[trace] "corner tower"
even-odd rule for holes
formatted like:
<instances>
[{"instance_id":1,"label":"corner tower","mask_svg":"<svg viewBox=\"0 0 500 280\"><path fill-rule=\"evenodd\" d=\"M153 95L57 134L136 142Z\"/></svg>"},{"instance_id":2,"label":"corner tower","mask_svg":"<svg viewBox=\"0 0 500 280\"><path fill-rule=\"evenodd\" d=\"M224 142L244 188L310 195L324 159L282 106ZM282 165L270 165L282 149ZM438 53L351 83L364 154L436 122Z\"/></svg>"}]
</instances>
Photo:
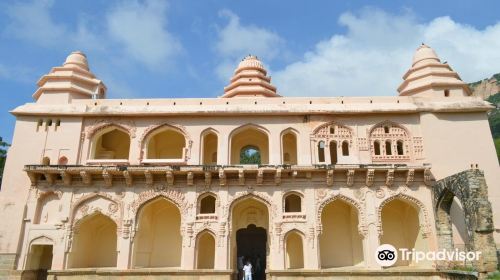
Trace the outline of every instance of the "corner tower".
<instances>
[{"instance_id":1,"label":"corner tower","mask_svg":"<svg viewBox=\"0 0 500 280\"><path fill-rule=\"evenodd\" d=\"M33 96L37 103L52 103L54 104L69 103L74 99L100 99L105 98L106 87L101 80L97 79L95 75L89 70L87 59L85 54L79 51L74 51L66 59L63 66L53 67L49 73L40 78L37 84L38 88Z\"/></svg>"},{"instance_id":2,"label":"corner tower","mask_svg":"<svg viewBox=\"0 0 500 280\"><path fill-rule=\"evenodd\" d=\"M249 55L241 61L235 71L233 76L230 81L230 84L224 88L224 95L220 96L223 98L240 97L281 97L276 93L276 88L271 83L271 78L267 76L267 72L262 62L255 56Z\"/></svg>"},{"instance_id":3,"label":"corner tower","mask_svg":"<svg viewBox=\"0 0 500 280\"><path fill-rule=\"evenodd\" d=\"M471 95L471 91L467 84L461 80L460 76L446 63L442 63L433 49L423 43L416 51L413 57L412 67L406 73L403 77L403 82L398 89L399 95L404 96L414 96L414 95L426 97L462 97Z\"/></svg>"}]
</instances>

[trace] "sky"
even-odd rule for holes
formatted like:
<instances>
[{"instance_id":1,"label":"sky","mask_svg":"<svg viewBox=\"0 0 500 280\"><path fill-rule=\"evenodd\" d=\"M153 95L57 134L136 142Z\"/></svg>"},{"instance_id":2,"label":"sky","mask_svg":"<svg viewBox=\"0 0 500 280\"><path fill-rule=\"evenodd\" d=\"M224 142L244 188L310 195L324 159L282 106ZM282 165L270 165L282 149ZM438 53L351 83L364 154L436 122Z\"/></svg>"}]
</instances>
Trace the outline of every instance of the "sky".
<instances>
[{"instance_id":1,"label":"sky","mask_svg":"<svg viewBox=\"0 0 500 280\"><path fill-rule=\"evenodd\" d=\"M453 1L419 0L339 1L213 0L133 0L129 1L115 0L76 0L72 1L41 0L37 1L0 1L0 136L10 143L16 120L8 111L28 102L33 102L32 95L36 89L36 82L53 67L61 65L71 51L80 50L87 55L91 71L107 85L109 98L161 98L216 97L221 95L239 61L248 54L257 55L265 64L279 93L284 96L394 96L405 72L411 65L411 58L416 48L423 42L430 46L467 82L476 81L500 72L500 1Z\"/></svg>"}]
</instances>

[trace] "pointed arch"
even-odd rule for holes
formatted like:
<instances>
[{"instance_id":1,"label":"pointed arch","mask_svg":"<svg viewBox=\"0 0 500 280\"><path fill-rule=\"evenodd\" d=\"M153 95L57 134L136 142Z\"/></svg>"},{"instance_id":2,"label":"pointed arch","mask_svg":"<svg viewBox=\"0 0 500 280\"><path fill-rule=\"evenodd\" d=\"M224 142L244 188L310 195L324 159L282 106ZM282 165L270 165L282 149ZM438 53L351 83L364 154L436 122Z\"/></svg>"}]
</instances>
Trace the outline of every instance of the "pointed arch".
<instances>
[{"instance_id":1,"label":"pointed arch","mask_svg":"<svg viewBox=\"0 0 500 280\"><path fill-rule=\"evenodd\" d=\"M367 229L361 204L353 199L343 195L339 194L330 196L321 203L318 208L319 222L318 220L319 230L319 252L321 268L346 267L360 265L365 261L363 251L363 239L367 234Z\"/></svg>"},{"instance_id":2,"label":"pointed arch","mask_svg":"<svg viewBox=\"0 0 500 280\"><path fill-rule=\"evenodd\" d=\"M372 160L375 162L380 161L407 161L411 159L412 143L410 131L403 125L389 120L385 120L374 125L370 128L368 133L371 153Z\"/></svg>"},{"instance_id":3,"label":"pointed arch","mask_svg":"<svg viewBox=\"0 0 500 280\"><path fill-rule=\"evenodd\" d=\"M301 230L295 229L291 229L284 234L284 243L283 241L285 256L285 269L300 269L304 268L304 254L305 236Z\"/></svg>"},{"instance_id":4,"label":"pointed arch","mask_svg":"<svg viewBox=\"0 0 500 280\"><path fill-rule=\"evenodd\" d=\"M371 135L375 133L386 134L385 130L387 126L389 129L389 133L396 133L400 134L402 132L400 131L394 131L390 128L399 128L403 131L405 136L410 136L410 133L408 129L403 125L390 120L385 120L376 124L371 127L368 134ZM380 131L375 131L378 130Z\"/></svg>"},{"instance_id":5,"label":"pointed arch","mask_svg":"<svg viewBox=\"0 0 500 280\"><path fill-rule=\"evenodd\" d=\"M352 137L354 133L352 128L336 121L329 121L331 122L324 123L318 126L314 129L312 134L317 136L324 135L331 135L342 136L348 138ZM329 129L333 127L334 128L333 130Z\"/></svg>"},{"instance_id":6,"label":"pointed arch","mask_svg":"<svg viewBox=\"0 0 500 280\"><path fill-rule=\"evenodd\" d=\"M217 210L218 201L218 197L214 192L208 191L198 195L197 202L197 214L215 214ZM208 198L213 198L213 200L205 201Z\"/></svg>"},{"instance_id":7,"label":"pointed arch","mask_svg":"<svg viewBox=\"0 0 500 280\"><path fill-rule=\"evenodd\" d=\"M146 200L141 204L137 210L135 218L135 231L134 242L132 252L132 267L180 267L181 263L182 241L182 217L181 210L174 201L163 195L159 195Z\"/></svg>"},{"instance_id":8,"label":"pointed arch","mask_svg":"<svg viewBox=\"0 0 500 280\"><path fill-rule=\"evenodd\" d=\"M300 154L299 149L300 145L298 144L299 138L299 133L295 128L289 127L281 131L280 135L281 151L281 159L283 164L289 164L294 165L298 163L298 155Z\"/></svg>"},{"instance_id":9,"label":"pointed arch","mask_svg":"<svg viewBox=\"0 0 500 280\"><path fill-rule=\"evenodd\" d=\"M201 164L217 164L219 139L219 132L215 129L210 127L203 130L200 134L200 142L201 140L200 149L200 156L199 156Z\"/></svg>"},{"instance_id":10,"label":"pointed arch","mask_svg":"<svg viewBox=\"0 0 500 280\"><path fill-rule=\"evenodd\" d=\"M67 268L83 268L106 267L116 267L117 261L117 246L118 224L110 217L104 214L100 211L95 211L76 221L73 227L72 236L70 237L71 241Z\"/></svg>"},{"instance_id":11,"label":"pointed arch","mask_svg":"<svg viewBox=\"0 0 500 280\"><path fill-rule=\"evenodd\" d=\"M192 140L184 126L167 123L160 123L162 124L152 125L146 129L141 137L139 142L141 153L140 159L143 161L154 160L161 160L187 162L190 157L190 152L192 145ZM162 136L158 134L165 134L165 137L175 137L175 142L171 142L159 141L158 145L162 145L161 147L149 146L155 144L151 142L155 136Z\"/></svg>"},{"instance_id":12,"label":"pointed arch","mask_svg":"<svg viewBox=\"0 0 500 280\"><path fill-rule=\"evenodd\" d=\"M400 200L412 206L419 214L419 222L422 229L422 233L425 238L430 234L431 230L431 226L430 224L428 211L425 206L420 200L416 198L402 193L397 194L389 197L384 200L380 204L377 209L378 219L378 223L379 235L383 235L382 222L382 211L385 205L394 200Z\"/></svg>"},{"instance_id":13,"label":"pointed arch","mask_svg":"<svg viewBox=\"0 0 500 280\"><path fill-rule=\"evenodd\" d=\"M139 193L138 198L128 205L129 208L135 217L137 217L138 213L142 207L151 201L155 199L160 197L165 199L177 206L181 213L185 213L187 207L187 203L186 203L184 194L178 191L171 189L165 191L161 191L149 190Z\"/></svg>"},{"instance_id":14,"label":"pointed arch","mask_svg":"<svg viewBox=\"0 0 500 280\"><path fill-rule=\"evenodd\" d=\"M258 164L269 164L270 146L270 134L268 130L262 126L251 123L249 123L240 126L232 130L229 136L228 146L229 150L228 155L228 159L231 164L242 164L242 154L245 148L252 147L257 148L258 153Z\"/></svg>"},{"instance_id":15,"label":"pointed arch","mask_svg":"<svg viewBox=\"0 0 500 280\"><path fill-rule=\"evenodd\" d=\"M341 200L341 201L346 203L356 209L359 218L358 231L362 236L366 236L367 230L365 221L365 217L363 208L359 202L354 199L349 197L342 194L333 194L318 204L317 217L317 221L320 226L321 224L321 218L324 208L329 204L337 200Z\"/></svg>"},{"instance_id":16,"label":"pointed arch","mask_svg":"<svg viewBox=\"0 0 500 280\"><path fill-rule=\"evenodd\" d=\"M196 236L196 243L195 247L196 251L195 257L196 255L195 263L197 269L214 269L215 265L216 238L216 234L212 230L208 229L201 230Z\"/></svg>"},{"instance_id":17,"label":"pointed arch","mask_svg":"<svg viewBox=\"0 0 500 280\"><path fill-rule=\"evenodd\" d=\"M123 215L123 209L122 205L112 198L110 194L104 193L93 193L85 195L79 199L71 206L70 211L71 215L69 224L74 227L76 223L80 220L85 218L85 217L95 213L101 213L106 216L107 216L115 222L120 229L121 225L121 218ZM99 201L99 199L103 200L105 201Z\"/></svg>"},{"instance_id":18,"label":"pointed arch","mask_svg":"<svg viewBox=\"0 0 500 280\"><path fill-rule=\"evenodd\" d=\"M304 212L303 205L304 196L301 192L297 191L288 191L283 194L282 200L283 210L282 208L283 213L292 212Z\"/></svg>"},{"instance_id":19,"label":"pointed arch","mask_svg":"<svg viewBox=\"0 0 500 280\"><path fill-rule=\"evenodd\" d=\"M121 159L128 160L129 158L132 134L129 129L121 125L112 123L106 123L92 129L87 136L90 138L90 148L89 159Z\"/></svg>"}]
</instances>

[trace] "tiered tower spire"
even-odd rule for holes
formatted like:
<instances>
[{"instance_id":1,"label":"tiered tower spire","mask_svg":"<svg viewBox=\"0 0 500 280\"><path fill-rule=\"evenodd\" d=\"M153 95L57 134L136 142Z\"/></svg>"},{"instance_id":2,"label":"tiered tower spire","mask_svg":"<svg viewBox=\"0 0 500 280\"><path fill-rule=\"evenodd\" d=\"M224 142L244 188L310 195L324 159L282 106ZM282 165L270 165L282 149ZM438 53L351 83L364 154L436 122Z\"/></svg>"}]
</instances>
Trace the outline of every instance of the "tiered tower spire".
<instances>
[{"instance_id":1,"label":"tiered tower spire","mask_svg":"<svg viewBox=\"0 0 500 280\"><path fill-rule=\"evenodd\" d=\"M241 61L235 71L233 76L230 81L230 84L224 88L224 93L223 98L238 97L253 97L257 96L262 97L280 97L276 92L276 88L271 83L271 78L267 76L267 72L262 62L255 56L249 55Z\"/></svg>"},{"instance_id":2,"label":"tiered tower spire","mask_svg":"<svg viewBox=\"0 0 500 280\"><path fill-rule=\"evenodd\" d=\"M414 95L432 97L436 97L440 96L449 97L470 96L471 92L467 84L461 80L460 76L446 63L442 63L433 49L423 43L416 51L413 57L413 61L412 66L403 77L404 81L399 87L398 91L401 96L412 96Z\"/></svg>"}]
</instances>

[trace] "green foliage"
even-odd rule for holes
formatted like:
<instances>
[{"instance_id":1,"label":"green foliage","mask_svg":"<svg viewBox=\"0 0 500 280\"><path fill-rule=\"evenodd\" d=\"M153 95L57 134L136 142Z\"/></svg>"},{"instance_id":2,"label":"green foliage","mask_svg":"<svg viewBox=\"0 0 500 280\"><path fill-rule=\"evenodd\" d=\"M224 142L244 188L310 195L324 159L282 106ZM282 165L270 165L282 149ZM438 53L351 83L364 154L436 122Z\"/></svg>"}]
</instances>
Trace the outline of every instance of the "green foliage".
<instances>
[{"instance_id":1,"label":"green foliage","mask_svg":"<svg viewBox=\"0 0 500 280\"><path fill-rule=\"evenodd\" d=\"M493 109L489 114L489 122L491 131L493 136L498 158L500 163L500 93L491 96L486 100L497 106L497 108ZM499 81L500 79L500 74L496 74L499 75Z\"/></svg>"},{"instance_id":2,"label":"green foliage","mask_svg":"<svg viewBox=\"0 0 500 280\"><path fill-rule=\"evenodd\" d=\"M243 164L261 164L261 157L260 152L258 148L253 146L247 146L243 148L242 147L240 154L240 163Z\"/></svg>"},{"instance_id":3,"label":"green foliage","mask_svg":"<svg viewBox=\"0 0 500 280\"><path fill-rule=\"evenodd\" d=\"M0 136L0 182L1 184L1 179L3 176L3 172L6 159L7 151L8 150L6 150L9 145L8 143L4 142L2 138Z\"/></svg>"},{"instance_id":4,"label":"green foliage","mask_svg":"<svg viewBox=\"0 0 500 280\"><path fill-rule=\"evenodd\" d=\"M497 272L494 272L488 275L487 279L500 279L500 273L499 271L495 271Z\"/></svg>"}]
</instances>

